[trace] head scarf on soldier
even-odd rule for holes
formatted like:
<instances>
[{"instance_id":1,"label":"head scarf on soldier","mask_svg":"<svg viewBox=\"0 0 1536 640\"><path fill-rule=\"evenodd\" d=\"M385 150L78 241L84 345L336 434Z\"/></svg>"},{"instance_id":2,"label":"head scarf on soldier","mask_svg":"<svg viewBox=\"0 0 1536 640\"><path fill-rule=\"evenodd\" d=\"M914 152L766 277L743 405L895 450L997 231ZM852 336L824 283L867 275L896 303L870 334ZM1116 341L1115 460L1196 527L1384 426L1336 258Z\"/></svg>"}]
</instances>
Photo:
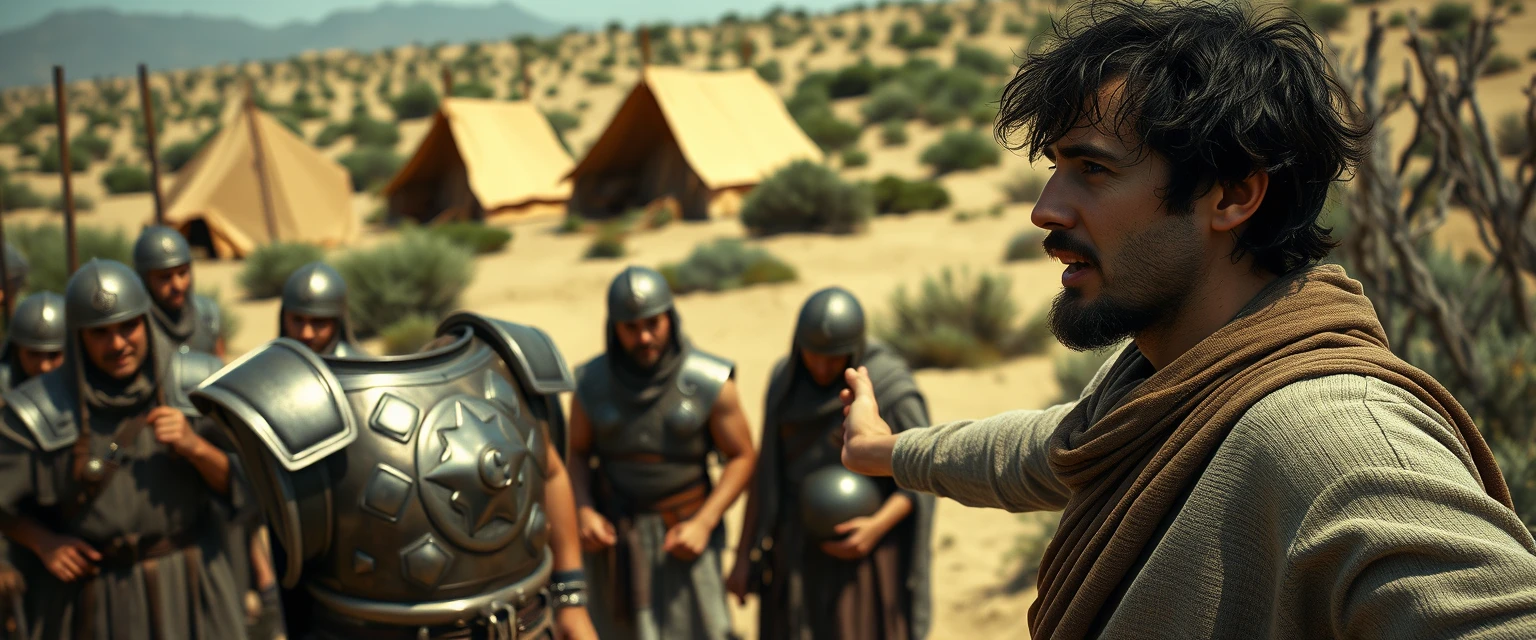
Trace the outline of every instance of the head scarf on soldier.
<instances>
[{"instance_id":1,"label":"head scarf on soldier","mask_svg":"<svg viewBox=\"0 0 1536 640\"><path fill-rule=\"evenodd\" d=\"M150 273L157 270L168 269L190 264L192 260L190 246L180 232L164 226L148 226L142 231L135 244L133 251L134 269L142 280L147 290L150 282ZM188 293L182 307L178 309L169 309L151 294L152 306L151 311L161 328L178 342L185 342L197 329L195 313L187 312L192 304L192 288L189 280Z\"/></svg>"},{"instance_id":2,"label":"head scarf on soldier","mask_svg":"<svg viewBox=\"0 0 1536 640\"><path fill-rule=\"evenodd\" d=\"M616 381L629 392L628 401L643 407L660 398L669 382L678 370L690 345L682 331L680 318L673 304L673 297L665 277L655 270L639 266L629 266L612 280L607 295L607 316L605 320L605 352ZM670 336L659 361L651 367L641 367L624 347L617 333L616 325L652 317L666 313L670 322Z\"/></svg>"},{"instance_id":3,"label":"head scarf on soldier","mask_svg":"<svg viewBox=\"0 0 1536 640\"><path fill-rule=\"evenodd\" d=\"M279 337L297 338L288 335L284 318L289 311L312 317L329 318L336 320L336 328L330 345L318 354L340 357L350 357L362 354L353 334L349 321L346 282L333 267L318 261L304 265L289 275L283 287L279 312Z\"/></svg>"},{"instance_id":4,"label":"head scarf on soldier","mask_svg":"<svg viewBox=\"0 0 1536 640\"><path fill-rule=\"evenodd\" d=\"M64 299L57 294L50 292L40 292L31 295L21 301L9 323L9 333L0 348L0 360L3 364L4 387L8 389L25 381L29 377L23 368L17 349L23 348L38 352L59 352L64 350L66 337Z\"/></svg>"},{"instance_id":5,"label":"head scarf on soldier","mask_svg":"<svg viewBox=\"0 0 1536 640\"><path fill-rule=\"evenodd\" d=\"M150 317L154 304L145 286L136 273L123 264L115 261L93 259L84 265L69 279L64 297L66 326L64 374L75 381L81 408L125 409L138 406L156 397L161 381L167 380L173 356L169 339L161 335ZM101 370L91 361L82 344L82 330L129 321L136 318L144 320L147 348L143 361L137 373L128 379L118 379Z\"/></svg>"},{"instance_id":6,"label":"head scarf on soldier","mask_svg":"<svg viewBox=\"0 0 1536 640\"><path fill-rule=\"evenodd\" d=\"M23 255L13 246L8 241L4 246L4 256L7 278L10 282L12 292L19 292L27 283L30 270L29 264Z\"/></svg>"}]
</instances>

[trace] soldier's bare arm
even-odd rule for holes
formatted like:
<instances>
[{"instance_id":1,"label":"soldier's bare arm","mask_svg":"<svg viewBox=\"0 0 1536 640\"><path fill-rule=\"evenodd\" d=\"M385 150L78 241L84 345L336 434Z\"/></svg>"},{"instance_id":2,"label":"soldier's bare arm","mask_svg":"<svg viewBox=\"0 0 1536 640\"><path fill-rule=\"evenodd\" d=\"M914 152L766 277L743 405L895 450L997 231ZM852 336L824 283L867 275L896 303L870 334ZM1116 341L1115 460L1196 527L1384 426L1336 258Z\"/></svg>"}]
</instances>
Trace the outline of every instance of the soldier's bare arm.
<instances>
[{"instance_id":1,"label":"soldier's bare arm","mask_svg":"<svg viewBox=\"0 0 1536 640\"><path fill-rule=\"evenodd\" d=\"M163 406L152 409L145 418L153 425L157 441L170 446L175 453L191 463L205 482L213 491L222 496L229 496L229 460L226 453L193 430L187 416L177 409Z\"/></svg>"},{"instance_id":2,"label":"soldier's bare arm","mask_svg":"<svg viewBox=\"0 0 1536 640\"><path fill-rule=\"evenodd\" d=\"M590 467L587 461L591 453L592 439L591 423L578 398L573 398L568 426L568 456L565 464L576 506L576 517L581 546L587 552L595 552L616 544L616 533L611 523L595 509L590 489Z\"/></svg>"},{"instance_id":3,"label":"soldier's bare arm","mask_svg":"<svg viewBox=\"0 0 1536 640\"><path fill-rule=\"evenodd\" d=\"M570 477L564 463L554 445L550 443L546 448L546 458L549 471L545 482L544 503L551 527L550 545L554 557L552 569L556 572L578 572L583 568L577 527L575 502L571 489ZM558 609L556 613L561 638L589 639L596 640L597 636L585 607L572 606Z\"/></svg>"},{"instance_id":4,"label":"soldier's bare arm","mask_svg":"<svg viewBox=\"0 0 1536 640\"><path fill-rule=\"evenodd\" d=\"M726 380L710 415L709 427L716 447L724 458L720 481L694 516L674 527L668 534L664 547L668 552L687 558L698 557L707 545L710 533L718 524L724 513L751 481L756 462L756 456L745 414L742 408L735 380Z\"/></svg>"}]
</instances>

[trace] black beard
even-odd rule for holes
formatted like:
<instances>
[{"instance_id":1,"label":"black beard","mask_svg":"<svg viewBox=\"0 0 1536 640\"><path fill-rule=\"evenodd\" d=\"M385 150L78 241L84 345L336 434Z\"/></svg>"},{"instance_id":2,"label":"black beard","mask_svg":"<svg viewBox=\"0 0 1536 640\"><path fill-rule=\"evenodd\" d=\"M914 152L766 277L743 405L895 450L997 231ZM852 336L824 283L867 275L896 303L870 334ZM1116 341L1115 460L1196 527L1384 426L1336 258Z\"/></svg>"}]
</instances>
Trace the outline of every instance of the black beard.
<instances>
[{"instance_id":1,"label":"black beard","mask_svg":"<svg viewBox=\"0 0 1536 640\"><path fill-rule=\"evenodd\" d=\"M1054 299L1048 315L1049 329L1062 344L1077 351L1092 351L1112 346L1143 331L1172 322L1200 281L1202 248L1193 231L1192 217L1175 215L1150 229L1127 240L1123 254L1113 257L1111 270L1101 263L1094 265L1102 282L1097 300L1086 301L1079 289L1066 288Z\"/></svg>"}]
</instances>

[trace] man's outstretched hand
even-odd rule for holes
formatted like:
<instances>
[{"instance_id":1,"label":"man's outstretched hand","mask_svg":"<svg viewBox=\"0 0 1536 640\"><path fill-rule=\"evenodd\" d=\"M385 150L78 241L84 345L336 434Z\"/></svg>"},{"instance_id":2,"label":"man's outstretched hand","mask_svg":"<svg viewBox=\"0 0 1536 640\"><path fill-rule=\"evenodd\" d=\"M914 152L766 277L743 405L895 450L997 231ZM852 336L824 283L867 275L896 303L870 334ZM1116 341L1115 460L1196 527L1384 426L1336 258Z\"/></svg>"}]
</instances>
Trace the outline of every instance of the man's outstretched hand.
<instances>
[{"instance_id":1,"label":"man's outstretched hand","mask_svg":"<svg viewBox=\"0 0 1536 640\"><path fill-rule=\"evenodd\" d=\"M850 470L868 476L892 476L892 455L896 438L888 424L881 418L870 377L866 366L856 370L850 369L845 370L845 377L848 387L841 392L840 397L844 405L842 464Z\"/></svg>"}]
</instances>

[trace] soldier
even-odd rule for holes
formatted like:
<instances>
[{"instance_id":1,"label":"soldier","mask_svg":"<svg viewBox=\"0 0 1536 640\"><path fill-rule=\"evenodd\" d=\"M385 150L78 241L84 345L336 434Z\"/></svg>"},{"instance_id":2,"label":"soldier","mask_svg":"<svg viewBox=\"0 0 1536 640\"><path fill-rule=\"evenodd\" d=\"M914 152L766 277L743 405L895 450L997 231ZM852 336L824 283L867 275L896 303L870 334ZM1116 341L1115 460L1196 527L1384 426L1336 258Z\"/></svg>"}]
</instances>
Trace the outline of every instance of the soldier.
<instances>
[{"instance_id":1,"label":"soldier","mask_svg":"<svg viewBox=\"0 0 1536 640\"><path fill-rule=\"evenodd\" d=\"M193 400L231 433L245 456L242 462L273 535L282 587L307 596L303 609L285 606L292 637L324 640L360 638L550 638L556 626L566 638L596 639L584 607L585 594L574 502L562 460L566 427L557 394L575 387L569 370L553 342L539 329L460 312L439 323L436 340L417 354L378 359L321 355L292 338L279 338L246 355L211 378L193 394Z\"/></svg>"},{"instance_id":2,"label":"soldier","mask_svg":"<svg viewBox=\"0 0 1536 640\"><path fill-rule=\"evenodd\" d=\"M929 426L926 404L903 358L882 344L866 338L865 316L857 299L845 289L831 287L814 293L800 310L790 355L776 364L767 395L762 447L763 464L753 487L729 585L740 600L750 591L758 593L760 638L923 639L929 626L929 543L933 498L901 490L886 478L868 481L878 484L877 510L834 525L825 537L816 535L817 524L828 518L816 508L836 506L858 479L840 464L843 411L840 399L846 368L868 367L886 421L899 431ZM845 474L836 484L812 483L812 478L829 473Z\"/></svg>"},{"instance_id":3,"label":"soldier","mask_svg":"<svg viewBox=\"0 0 1536 640\"><path fill-rule=\"evenodd\" d=\"M326 356L349 357L367 355L357 344L348 321L348 315L346 283L335 269L322 262L311 262L293 272L285 282L282 292L279 323L281 337L291 338L303 343L317 353Z\"/></svg>"},{"instance_id":4,"label":"soldier","mask_svg":"<svg viewBox=\"0 0 1536 640\"><path fill-rule=\"evenodd\" d=\"M661 274L643 267L628 267L613 280L607 293L606 351L581 367L571 410L571 451L569 460L586 563L592 578L590 607L601 638L718 639L730 636L731 628L720 553L726 539L721 516L749 483L757 460L734 380L734 363L696 348L683 333L668 285ZM707 456L717 450L725 460L719 486L711 488Z\"/></svg>"},{"instance_id":5,"label":"soldier","mask_svg":"<svg viewBox=\"0 0 1536 640\"><path fill-rule=\"evenodd\" d=\"M62 365L65 333L63 298L51 292L39 292L21 301L8 326L10 332L0 349L0 395L29 379L55 369ZM4 620L5 632L0 637L25 638L28 634L21 598L27 583L35 580L43 570L36 557L0 536L0 617Z\"/></svg>"},{"instance_id":6,"label":"soldier","mask_svg":"<svg viewBox=\"0 0 1536 640\"><path fill-rule=\"evenodd\" d=\"M222 541L222 531L211 503L231 496L231 457L193 428L186 392L222 364L216 358L199 352L178 354L150 320L152 299L135 273L122 263L92 259L71 277L65 290L65 357L63 366L22 384L5 395L6 410L0 436L0 529L13 541L32 550L50 573L29 587L29 615L35 638L245 638L238 596Z\"/></svg>"},{"instance_id":7,"label":"soldier","mask_svg":"<svg viewBox=\"0 0 1536 640\"><path fill-rule=\"evenodd\" d=\"M26 259L17 249L7 241L4 245L4 257L6 269L6 276L9 281L10 289L13 293L19 293L27 283L30 268ZM4 289L0 289L0 303L4 302Z\"/></svg>"},{"instance_id":8,"label":"soldier","mask_svg":"<svg viewBox=\"0 0 1536 640\"><path fill-rule=\"evenodd\" d=\"M148 226L143 231L134 246L134 266L153 298L152 315L157 326L182 351L188 350L214 354L222 359L226 353L224 341L220 334L221 320L217 302L192 292L192 259L189 244L178 231L162 226Z\"/></svg>"}]
</instances>

